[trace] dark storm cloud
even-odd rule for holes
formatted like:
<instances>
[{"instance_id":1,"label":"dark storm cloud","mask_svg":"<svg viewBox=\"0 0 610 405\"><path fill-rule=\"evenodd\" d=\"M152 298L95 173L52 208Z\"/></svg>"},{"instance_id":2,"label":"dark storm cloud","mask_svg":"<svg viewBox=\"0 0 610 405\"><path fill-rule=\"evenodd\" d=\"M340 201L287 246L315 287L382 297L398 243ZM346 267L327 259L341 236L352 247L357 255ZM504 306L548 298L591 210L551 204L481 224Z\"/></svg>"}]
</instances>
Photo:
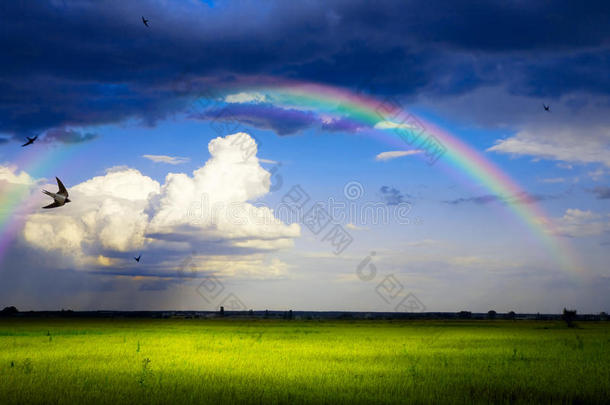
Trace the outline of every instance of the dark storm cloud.
<instances>
[{"instance_id":1,"label":"dark storm cloud","mask_svg":"<svg viewBox=\"0 0 610 405\"><path fill-rule=\"evenodd\" d=\"M46 132L44 139L45 141L54 142L58 142L70 144L80 143L90 141L97 138L98 134L93 133L89 132L80 132L75 130L62 128L55 128Z\"/></svg>"},{"instance_id":2,"label":"dark storm cloud","mask_svg":"<svg viewBox=\"0 0 610 405\"><path fill-rule=\"evenodd\" d=\"M230 104L222 108L212 109L196 115L193 117L209 120L227 123L235 123L239 122L262 129L270 129L274 131L279 135L289 135L311 126L319 121L313 113L294 109L286 109L267 104Z\"/></svg>"},{"instance_id":3,"label":"dark storm cloud","mask_svg":"<svg viewBox=\"0 0 610 405\"><path fill-rule=\"evenodd\" d=\"M191 114L191 118L207 120L217 123L214 127L221 129L227 129L229 133L238 129L241 124L249 125L261 129L272 130L280 136L291 135L303 130L314 126L330 132L356 132L362 129L370 128L348 119L339 118L330 120L323 120L312 112L287 108L277 107L271 104L263 103L247 103L245 104L229 104L223 107L209 109L202 112Z\"/></svg>"},{"instance_id":4,"label":"dark storm cloud","mask_svg":"<svg viewBox=\"0 0 610 405\"><path fill-rule=\"evenodd\" d=\"M356 132L362 129L365 129L366 127L352 120L340 118L336 118L338 119L333 119L329 121L323 121L321 126L323 130L333 132Z\"/></svg>"},{"instance_id":5,"label":"dark storm cloud","mask_svg":"<svg viewBox=\"0 0 610 405\"><path fill-rule=\"evenodd\" d=\"M513 2L497 1L396 1L376 2L347 0L294 2L276 0L217 2L213 8L202 2L176 2L170 7L155 0L122 1L108 0L95 2L75 0L46 2L0 1L0 45L4 58L0 68L0 132L18 137L39 133L52 128L107 123L136 118L149 126L186 106L171 87L183 75L206 77L213 82L241 76L262 75L308 80L406 97L422 94L447 95L464 93L489 83L505 85L513 92L537 96L556 96L575 91L610 94L609 67L610 3L602 1ZM278 128L293 133L303 122L294 116L293 128ZM276 121L256 121L277 131ZM139 17L144 13L150 21L150 28L144 27Z\"/></svg>"}]
</instances>

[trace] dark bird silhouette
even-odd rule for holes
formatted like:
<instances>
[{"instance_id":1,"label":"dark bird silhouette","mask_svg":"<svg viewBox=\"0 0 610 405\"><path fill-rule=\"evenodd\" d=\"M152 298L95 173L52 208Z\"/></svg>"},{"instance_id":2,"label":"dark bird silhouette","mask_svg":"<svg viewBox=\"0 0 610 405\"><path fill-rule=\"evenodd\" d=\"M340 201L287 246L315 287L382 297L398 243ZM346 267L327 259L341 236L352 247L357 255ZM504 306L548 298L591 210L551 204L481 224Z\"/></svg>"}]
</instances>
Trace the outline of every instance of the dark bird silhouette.
<instances>
[{"instance_id":1,"label":"dark bird silhouette","mask_svg":"<svg viewBox=\"0 0 610 405\"><path fill-rule=\"evenodd\" d=\"M65 203L68 203L72 201L68 197L68 191L60 180L60 179L56 177L57 184L59 189L57 193L52 193L46 190L41 191L45 194L53 198L54 202L42 208L46 209L59 207L65 205Z\"/></svg>"},{"instance_id":2,"label":"dark bird silhouette","mask_svg":"<svg viewBox=\"0 0 610 405\"><path fill-rule=\"evenodd\" d=\"M24 147L32 144L37 140L38 136L39 135L37 135L32 138L26 136L26 137L28 141L24 144L21 146Z\"/></svg>"},{"instance_id":3,"label":"dark bird silhouette","mask_svg":"<svg viewBox=\"0 0 610 405\"><path fill-rule=\"evenodd\" d=\"M550 105L547 105L543 104L543 107L545 111L550 112L551 112L550 109Z\"/></svg>"},{"instance_id":4,"label":"dark bird silhouette","mask_svg":"<svg viewBox=\"0 0 610 405\"><path fill-rule=\"evenodd\" d=\"M143 17L145 16L142 16L142 20L143 24L147 27L149 27L148 22L150 21L147 19Z\"/></svg>"},{"instance_id":5,"label":"dark bird silhouette","mask_svg":"<svg viewBox=\"0 0 610 405\"><path fill-rule=\"evenodd\" d=\"M138 257L134 257L134 260L139 263L141 258L141 253Z\"/></svg>"}]
</instances>

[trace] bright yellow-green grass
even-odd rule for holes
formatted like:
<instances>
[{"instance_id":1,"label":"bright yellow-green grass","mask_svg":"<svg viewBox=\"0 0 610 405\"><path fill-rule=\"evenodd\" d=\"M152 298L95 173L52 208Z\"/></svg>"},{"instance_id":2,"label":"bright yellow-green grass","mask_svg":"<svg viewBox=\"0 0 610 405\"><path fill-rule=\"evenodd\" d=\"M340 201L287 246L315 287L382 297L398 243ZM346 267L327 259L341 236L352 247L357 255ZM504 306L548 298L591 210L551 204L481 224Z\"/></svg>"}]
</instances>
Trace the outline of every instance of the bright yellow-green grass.
<instances>
[{"instance_id":1,"label":"bright yellow-green grass","mask_svg":"<svg viewBox=\"0 0 610 405\"><path fill-rule=\"evenodd\" d=\"M610 323L582 323L576 328L567 328L560 322L492 321L339 321L213 320L4 319L0 321L0 403L70 404L75 403L177 403L263 403L433 403L608 402L610 397Z\"/></svg>"}]
</instances>

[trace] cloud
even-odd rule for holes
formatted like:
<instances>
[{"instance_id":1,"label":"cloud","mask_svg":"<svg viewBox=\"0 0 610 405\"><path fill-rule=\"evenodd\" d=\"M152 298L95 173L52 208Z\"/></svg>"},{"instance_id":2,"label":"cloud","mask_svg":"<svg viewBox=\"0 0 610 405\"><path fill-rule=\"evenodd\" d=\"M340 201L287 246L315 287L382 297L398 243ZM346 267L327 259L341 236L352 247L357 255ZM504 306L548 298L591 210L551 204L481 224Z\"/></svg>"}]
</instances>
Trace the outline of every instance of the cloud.
<instances>
[{"instance_id":1,"label":"cloud","mask_svg":"<svg viewBox=\"0 0 610 405\"><path fill-rule=\"evenodd\" d=\"M397 123L390 121L380 121L374 125L375 130L376 129L411 129L415 128L415 127L406 123Z\"/></svg>"},{"instance_id":2,"label":"cloud","mask_svg":"<svg viewBox=\"0 0 610 405\"><path fill-rule=\"evenodd\" d=\"M103 176L98 176L72 187L68 186L72 203L54 211L41 211L29 216L26 222L23 233L25 240L33 246L46 251L57 251L72 257L80 263L84 263L89 255L96 258L107 250L118 252L127 252L134 249L141 249L147 241L145 234L148 223L148 217L145 212L149 196L160 192L160 184L134 169L125 169L109 172Z\"/></svg>"},{"instance_id":3,"label":"cloud","mask_svg":"<svg viewBox=\"0 0 610 405\"><path fill-rule=\"evenodd\" d=\"M241 93L231 94L226 96L224 100L228 103L253 103L251 102L259 103L266 102L267 98L265 94L263 94L256 92L239 92Z\"/></svg>"},{"instance_id":4,"label":"cloud","mask_svg":"<svg viewBox=\"0 0 610 405\"><path fill-rule=\"evenodd\" d=\"M209 120L213 122L213 127L220 128L239 128L242 124L249 125L262 129L271 130L281 136L292 135L309 128L317 127L330 132L357 132L365 128L371 128L347 118L329 117L315 113L307 109L301 109L292 107L288 108L267 103L249 104L238 104L234 103L221 107L213 108L190 115L194 118Z\"/></svg>"},{"instance_id":5,"label":"cloud","mask_svg":"<svg viewBox=\"0 0 610 405\"><path fill-rule=\"evenodd\" d=\"M259 158L259 162L263 163L272 164L278 164L279 162L274 160Z\"/></svg>"},{"instance_id":6,"label":"cloud","mask_svg":"<svg viewBox=\"0 0 610 405\"><path fill-rule=\"evenodd\" d=\"M597 236L610 231L610 221L606 215L596 213L589 210L571 209L567 209L562 217L555 220L555 232L561 235L574 238L579 237Z\"/></svg>"},{"instance_id":7,"label":"cloud","mask_svg":"<svg viewBox=\"0 0 610 405\"><path fill-rule=\"evenodd\" d=\"M493 202L499 201L500 197L496 195L486 194L488 195L483 195L471 197L464 197L451 200L443 201L448 204L455 205L466 203L474 203L480 205L487 204Z\"/></svg>"},{"instance_id":8,"label":"cloud","mask_svg":"<svg viewBox=\"0 0 610 405\"><path fill-rule=\"evenodd\" d=\"M261 167L256 156L256 144L248 134L239 133L214 139L209 144L210 159L190 176L184 173L169 173L162 185L132 168L113 168L105 174L73 186L68 186L72 203L57 210L37 212L27 217L23 232L24 241L37 249L51 253L56 252L73 259L76 266L99 266L116 265L116 258L131 258L132 251L143 252L148 261L157 263L158 270L176 268L180 264L171 258L196 250L209 261L225 261L225 265L210 269L220 273L225 268L234 268L237 273L244 265L231 267L229 257L236 255L245 257L242 261L254 266L261 260L253 256L258 252L268 252L292 246L292 240L300 235L299 224L287 225L276 219L270 208L249 202L268 194L270 185L270 174ZM258 269L257 277L266 272L277 276L283 268L279 263L267 269ZM244 157L243 150L245 146L253 148L254 154ZM150 259L156 255L161 255L155 260Z\"/></svg>"},{"instance_id":9,"label":"cloud","mask_svg":"<svg viewBox=\"0 0 610 405\"><path fill-rule=\"evenodd\" d=\"M561 177L558 177L554 178L547 178L540 180L544 183L555 184L559 183L563 183L567 180L566 179Z\"/></svg>"},{"instance_id":10,"label":"cloud","mask_svg":"<svg viewBox=\"0 0 610 405\"><path fill-rule=\"evenodd\" d=\"M95 133L89 132L83 132L72 129L66 128L54 128L49 130L45 132L44 141L47 142L57 142L69 144L73 144L87 142L96 139L99 135Z\"/></svg>"},{"instance_id":11,"label":"cloud","mask_svg":"<svg viewBox=\"0 0 610 405\"><path fill-rule=\"evenodd\" d=\"M592 191L596 196L599 199L610 199L610 187L606 186L597 186L599 187L595 187Z\"/></svg>"},{"instance_id":12,"label":"cloud","mask_svg":"<svg viewBox=\"0 0 610 405\"><path fill-rule=\"evenodd\" d=\"M522 192L521 194L509 196L503 196L491 194L469 197L463 197L452 200L442 201L445 203L453 205L457 205L467 203L472 203L480 205L489 204L489 203L498 202L509 204L528 204L536 202L554 199L558 198L558 196L550 195L538 195Z\"/></svg>"},{"instance_id":13,"label":"cloud","mask_svg":"<svg viewBox=\"0 0 610 405\"><path fill-rule=\"evenodd\" d=\"M18 171L17 167L13 165L9 166L4 166L0 165L0 184L5 183L20 185L30 185L35 184L35 180L27 173L23 171Z\"/></svg>"},{"instance_id":14,"label":"cloud","mask_svg":"<svg viewBox=\"0 0 610 405\"><path fill-rule=\"evenodd\" d=\"M352 223L347 223L346 226L347 229L356 231L367 230L368 228L366 227L358 226Z\"/></svg>"},{"instance_id":15,"label":"cloud","mask_svg":"<svg viewBox=\"0 0 610 405\"><path fill-rule=\"evenodd\" d=\"M391 206L394 205L398 205L402 203L406 203L405 196L397 189L392 187L386 186L381 186L380 190L382 201L386 204Z\"/></svg>"},{"instance_id":16,"label":"cloud","mask_svg":"<svg viewBox=\"0 0 610 405\"><path fill-rule=\"evenodd\" d=\"M582 129L567 126L562 128L554 128L550 127L524 130L509 138L496 141L495 145L487 149L487 151L503 153L518 156L528 156L574 163L601 163L610 168L610 127L594 128L587 128L586 131L593 131L594 135L583 133Z\"/></svg>"},{"instance_id":17,"label":"cloud","mask_svg":"<svg viewBox=\"0 0 610 405\"><path fill-rule=\"evenodd\" d=\"M598 181L600 180L605 176L607 172L604 170L600 168L596 169L596 170L588 172L587 175L594 181Z\"/></svg>"},{"instance_id":18,"label":"cloud","mask_svg":"<svg viewBox=\"0 0 610 405\"><path fill-rule=\"evenodd\" d=\"M447 96L466 93L493 83L528 96L551 96L555 98L578 91L590 94L609 94L607 41L610 35L606 22L610 14L609 6L601 1L576 9L568 2L539 5L494 2L454 4L448 0L428 5L411 2L393 1L376 4L364 1L308 1L296 5L274 0L265 8L253 3L228 4L211 8L202 2L185 2L167 9L162 2L143 0L138 9L145 8L155 22L155 29L147 32L150 42L142 41L142 29L133 20L135 6L128 2L113 2L113 6L67 2L61 13L51 3L4 2L0 23L6 30L0 42L9 63L0 67L0 95L0 132L16 136L69 125L87 126L135 119L149 125L185 108L199 90L192 85L195 79L207 80L217 85L231 83L239 76L252 78L271 76L331 84L356 89L364 81L378 94ZM245 101L237 89L230 100ZM493 21L493 25L481 27L479 21Z\"/></svg>"},{"instance_id":19,"label":"cloud","mask_svg":"<svg viewBox=\"0 0 610 405\"><path fill-rule=\"evenodd\" d=\"M292 245L291 239L299 236L300 228L297 224L285 225L274 217L272 210L264 206L255 205L248 202L259 198L270 192L270 174L260 166L256 153L256 143L248 134L238 133L222 138L211 140L208 147L211 157L204 166L194 171L192 177L182 173L168 174L161 192L154 202L155 214L150 223L150 232L156 233L156 237L171 239L181 235L196 239L206 240L212 238L229 239L233 246L255 249L271 250ZM255 152L244 157L244 148Z\"/></svg>"},{"instance_id":20,"label":"cloud","mask_svg":"<svg viewBox=\"0 0 610 405\"><path fill-rule=\"evenodd\" d=\"M199 274L212 273L222 276L229 277L236 277L254 279L274 279L286 277L290 266L277 258L270 258L263 254L258 253L247 255L195 255L189 265L189 270Z\"/></svg>"},{"instance_id":21,"label":"cloud","mask_svg":"<svg viewBox=\"0 0 610 405\"><path fill-rule=\"evenodd\" d=\"M307 111L277 107L269 104L230 104L221 108L215 108L193 115L194 118L211 120L217 123L216 125L224 124L233 127L238 127L240 123L253 126L262 129L272 130L279 135L291 135L318 123L318 119L314 113Z\"/></svg>"},{"instance_id":22,"label":"cloud","mask_svg":"<svg viewBox=\"0 0 610 405\"><path fill-rule=\"evenodd\" d=\"M409 150L407 151L388 151L379 153L375 158L378 161L386 161L394 159L400 157L420 154L423 152L420 150Z\"/></svg>"},{"instance_id":23,"label":"cloud","mask_svg":"<svg viewBox=\"0 0 610 405\"><path fill-rule=\"evenodd\" d=\"M190 159L186 157L178 157L163 155L154 155L146 154L141 156L156 163L164 163L168 164L175 165L186 163L190 161Z\"/></svg>"},{"instance_id":24,"label":"cloud","mask_svg":"<svg viewBox=\"0 0 610 405\"><path fill-rule=\"evenodd\" d=\"M337 118L335 117L331 118L321 117L321 126L322 130L333 132L345 132L352 133L360 131L368 127L353 120L345 118Z\"/></svg>"},{"instance_id":25,"label":"cloud","mask_svg":"<svg viewBox=\"0 0 610 405\"><path fill-rule=\"evenodd\" d=\"M405 246L408 247L421 247L438 246L442 243L441 241L432 239L423 239L425 240L420 240L412 242L406 243Z\"/></svg>"}]
</instances>

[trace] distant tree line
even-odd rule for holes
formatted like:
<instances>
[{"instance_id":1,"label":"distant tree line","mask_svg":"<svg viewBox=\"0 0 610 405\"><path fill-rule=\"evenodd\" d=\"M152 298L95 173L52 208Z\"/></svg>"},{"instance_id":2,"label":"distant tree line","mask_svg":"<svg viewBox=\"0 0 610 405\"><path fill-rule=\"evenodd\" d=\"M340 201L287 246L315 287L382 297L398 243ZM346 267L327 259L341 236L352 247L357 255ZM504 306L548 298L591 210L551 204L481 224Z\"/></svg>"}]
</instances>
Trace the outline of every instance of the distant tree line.
<instances>
[{"instance_id":1,"label":"distant tree line","mask_svg":"<svg viewBox=\"0 0 610 405\"><path fill-rule=\"evenodd\" d=\"M1 312L0 310L0 316L10 316L18 313L19 312L17 308L14 306L7 306L9 307L5 307Z\"/></svg>"}]
</instances>

